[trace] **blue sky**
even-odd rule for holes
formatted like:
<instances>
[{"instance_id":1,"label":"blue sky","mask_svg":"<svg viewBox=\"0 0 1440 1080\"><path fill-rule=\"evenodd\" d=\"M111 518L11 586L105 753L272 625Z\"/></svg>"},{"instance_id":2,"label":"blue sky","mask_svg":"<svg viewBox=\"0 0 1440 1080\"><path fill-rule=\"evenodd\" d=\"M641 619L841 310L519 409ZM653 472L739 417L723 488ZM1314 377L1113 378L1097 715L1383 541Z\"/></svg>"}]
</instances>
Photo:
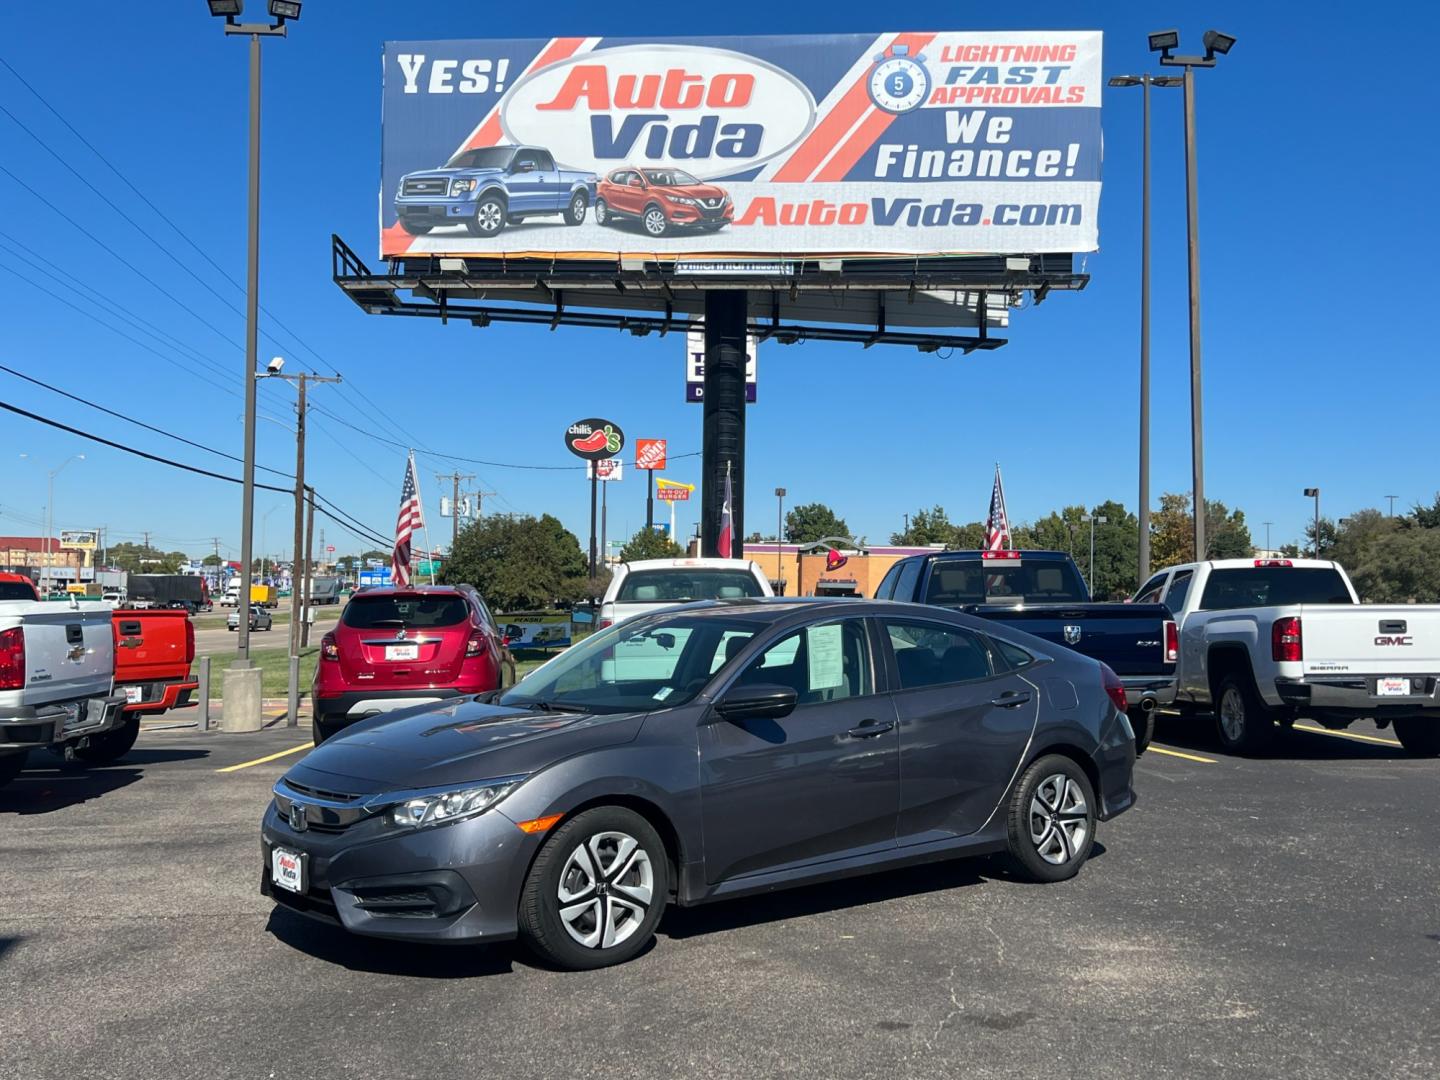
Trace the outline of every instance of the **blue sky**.
<instances>
[{"instance_id":1,"label":"blue sky","mask_svg":"<svg viewBox=\"0 0 1440 1080\"><path fill-rule=\"evenodd\" d=\"M1438 26L1433 6L1410 8L1405 20L1356 18L1352 8L1311 4L1301 20L1283 6L1210 3L1202 20L1183 6L1114 3L1019 7L920 3L881 20L871 5L726 4L723 28L708 9L667 8L663 29L589 6L310 0L288 40L266 43L262 302L284 325L260 353L347 378L346 388L316 387L311 400L363 429L475 458L526 464L568 465L559 434L576 416L611 415L633 436L668 437L673 454L700 448L700 407L683 404L683 338L633 340L599 331L453 327L364 316L329 281L329 235L336 231L369 259L376 248L381 43L387 39L573 34L854 32L912 28L1094 28L1104 30L1106 75L1155 69L1144 34L1175 24L1190 47L1210 25L1240 38L1218 69L1198 73L1208 495L1245 510L1258 542L1297 538L1312 509L1300 489L1319 484L1327 514L1433 497L1439 435L1425 276L1396 271L1435 246L1433 80L1425 65L1384 60ZM963 359L825 343L761 347L759 403L749 412L749 528L772 529L774 486L788 487L790 502L826 501L872 542L885 539L908 511L940 502L957 521L984 517L994 460L1002 461L1012 517L1029 520L1065 503L1136 502L1140 98L1138 90L1106 90L1101 250L1085 260L1092 285L1015 315L1004 350ZM90 233L89 237L0 172L6 219L0 226L0 362L215 449L239 454L244 296L143 205L0 66L0 102L197 274L191 278L2 114L0 162ZM116 5L91 0L58 19L53 5L7 5L0 17L0 54L235 280L244 280L246 55L198 0ZM108 526L113 540L137 539L145 529L165 548L239 550L239 488L161 468L4 413L0 534L35 533L46 501L46 469L83 452L56 480L56 527ZM1188 359L1180 93L1155 90L1153 493L1189 490ZM393 528L404 453L312 414L310 475L321 493L385 535ZM554 512L584 539L589 506L580 473L477 467L490 511ZM106 417L0 372L0 399L155 453L236 475L239 466ZM169 350L105 314L143 346L89 320L40 289L70 296L69 274L179 345ZM272 380L262 390L259 461L280 470L292 466L291 391ZM260 493L255 541L288 553L289 511L283 496ZM633 475L611 489L612 537L643 523L644 485ZM435 477L453 463L422 458L421 478L437 546L446 538ZM327 543L357 551L359 542L327 525ZM54 270L16 253L15 243L41 254ZM668 475L694 481L693 460Z\"/></svg>"}]
</instances>

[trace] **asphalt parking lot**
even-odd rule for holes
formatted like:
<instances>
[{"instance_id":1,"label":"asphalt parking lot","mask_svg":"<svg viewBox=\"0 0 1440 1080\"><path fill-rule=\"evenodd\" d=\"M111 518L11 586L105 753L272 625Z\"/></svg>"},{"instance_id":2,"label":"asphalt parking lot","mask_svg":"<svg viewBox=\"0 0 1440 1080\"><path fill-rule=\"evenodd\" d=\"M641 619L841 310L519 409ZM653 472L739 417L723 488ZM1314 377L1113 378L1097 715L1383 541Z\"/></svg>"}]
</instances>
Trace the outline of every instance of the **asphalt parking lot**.
<instances>
[{"instance_id":1,"label":"asphalt parking lot","mask_svg":"<svg viewBox=\"0 0 1440 1080\"><path fill-rule=\"evenodd\" d=\"M278 910L258 894L258 821L274 780L301 755L302 734L284 727L246 736L149 729L126 762L83 772L44 757L0 794L0 988L8 1005L0 1075L31 1079L94 1077L765 1077L1220 1076L1432 1078L1440 1074L1440 836L1434 821L1440 762L1408 759L1388 733L1357 725L1353 738L1296 730L1264 761L1226 757L1207 735L1168 720L1137 769L1138 808L1100 829L1096 854L1077 880L1056 887L1015 884L990 860L934 866L666 915L656 947L625 967L568 975L538 968L517 945L439 950L367 941Z\"/></svg>"}]
</instances>

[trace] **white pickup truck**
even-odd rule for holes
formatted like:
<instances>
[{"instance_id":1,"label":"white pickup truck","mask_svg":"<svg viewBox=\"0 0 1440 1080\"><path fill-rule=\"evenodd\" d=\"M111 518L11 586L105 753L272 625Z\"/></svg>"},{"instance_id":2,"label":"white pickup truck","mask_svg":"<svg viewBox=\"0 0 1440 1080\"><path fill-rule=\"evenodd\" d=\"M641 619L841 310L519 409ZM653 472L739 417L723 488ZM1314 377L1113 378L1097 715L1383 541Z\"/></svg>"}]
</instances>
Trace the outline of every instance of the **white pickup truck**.
<instances>
[{"instance_id":1,"label":"white pickup truck","mask_svg":"<svg viewBox=\"0 0 1440 1080\"><path fill-rule=\"evenodd\" d=\"M1304 559L1230 559L1179 565L1157 573L1135 596L1135 602L1164 602L1179 625L1180 649L1176 704L1183 715L1205 708L1214 712L1218 737L1225 748L1246 754L1261 749L1279 725L1289 726L1301 715L1332 729L1343 729L1360 718L1373 718L1381 728L1392 724L1397 738L1410 754L1426 757L1440 756L1440 606L1362 604L1341 565L1331 561Z\"/></svg>"},{"instance_id":2,"label":"white pickup truck","mask_svg":"<svg viewBox=\"0 0 1440 1080\"><path fill-rule=\"evenodd\" d=\"M125 696L113 694L114 654L111 605L102 602L42 601L27 599L19 581L0 582L0 786L15 778L23 768L30 749L48 747L83 760L105 761L117 756L109 742L126 731L122 724Z\"/></svg>"},{"instance_id":3,"label":"white pickup truck","mask_svg":"<svg viewBox=\"0 0 1440 1080\"><path fill-rule=\"evenodd\" d=\"M598 629L602 629L640 614L694 601L773 596L773 590L763 571L754 561L719 558L682 558L622 562L616 567L602 602Z\"/></svg>"}]
</instances>

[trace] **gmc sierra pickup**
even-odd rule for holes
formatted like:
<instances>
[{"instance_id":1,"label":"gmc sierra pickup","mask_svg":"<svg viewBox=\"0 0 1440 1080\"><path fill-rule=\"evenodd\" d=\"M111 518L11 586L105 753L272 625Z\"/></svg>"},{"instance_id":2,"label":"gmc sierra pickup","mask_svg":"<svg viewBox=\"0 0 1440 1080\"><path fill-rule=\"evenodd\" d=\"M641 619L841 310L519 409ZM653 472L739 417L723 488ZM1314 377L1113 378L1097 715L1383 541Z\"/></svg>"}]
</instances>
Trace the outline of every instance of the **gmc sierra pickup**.
<instances>
[{"instance_id":1,"label":"gmc sierra pickup","mask_svg":"<svg viewBox=\"0 0 1440 1080\"><path fill-rule=\"evenodd\" d=\"M1018 629L1082 653L1107 665L1125 685L1138 753L1145 750L1153 733L1153 712L1157 706L1170 704L1175 694L1178 640L1170 611L1162 604L1094 603L1070 555L1056 551L942 551L909 557L896 563L881 582L874 599L891 599L953 608L988 619L1014 624Z\"/></svg>"},{"instance_id":2,"label":"gmc sierra pickup","mask_svg":"<svg viewBox=\"0 0 1440 1080\"><path fill-rule=\"evenodd\" d=\"M1426 758L1440 755L1440 605L1362 605L1345 571L1337 562L1309 559L1232 559L1177 565L1155 575L1137 594L1136 601L1164 601L1179 622L1180 648L1176 705L1183 716L1213 710L1220 743L1228 750L1248 754L1262 749L1280 725L1288 728L1302 715L1332 729L1343 729L1359 718L1373 718L1380 728L1393 724L1395 735L1409 753Z\"/></svg>"}]
</instances>

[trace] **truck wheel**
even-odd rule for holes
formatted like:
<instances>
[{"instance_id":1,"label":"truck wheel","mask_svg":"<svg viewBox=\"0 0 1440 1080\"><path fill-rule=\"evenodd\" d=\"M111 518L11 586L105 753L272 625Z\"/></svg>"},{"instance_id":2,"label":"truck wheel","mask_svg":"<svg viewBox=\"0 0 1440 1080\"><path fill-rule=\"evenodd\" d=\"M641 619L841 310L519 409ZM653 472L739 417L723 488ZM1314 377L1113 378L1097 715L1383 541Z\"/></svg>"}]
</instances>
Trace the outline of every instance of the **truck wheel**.
<instances>
[{"instance_id":1,"label":"truck wheel","mask_svg":"<svg viewBox=\"0 0 1440 1080\"><path fill-rule=\"evenodd\" d=\"M598 198L595 204L594 211L595 221L597 225L606 225L610 218L609 208L604 198Z\"/></svg>"},{"instance_id":2,"label":"truck wheel","mask_svg":"<svg viewBox=\"0 0 1440 1080\"><path fill-rule=\"evenodd\" d=\"M0 757L0 786L7 784L18 777L24 768L28 757L28 751L21 751Z\"/></svg>"},{"instance_id":3,"label":"truck wheel","mask_svg":"<svg viewBox=\"0 0 1440 1080\"><path fill-rule=\"evenodd\" d=\"M1275 727L1272 712L1259 697L1251 679L1246 675L1228 674L1222 678L1215 699L1215 711L1217 735L1222 746L1228 752L1250 755L1261 752L1274 735Z\"/></svg>"},{"instance_id":4,"label":"truck wheel","mask_svg":"<svg viewBox=\"0 0 1440 1080\"><path fill-rule=\"evenodd\" d=\"M1095 833L1095 798L1091 784L1083 769L1071 758L1055 753L1040 758L1026 770L1011 797L1007 821L1008 847L1012 865L1026 880L1043 883L1059 882L1075 875L1089 856Z\"/></svg>"},{"instance_id":5,"label":"truck wheel","mask_svg":"<svg viewBox=\"0 0 1440 1080\"><path fill-rule=\"evenodd\" d=\"M491 237L497 235L504 229L508 219L506 203L498 195L490 194L482 197L476 207L475 215L467 224L467 230L472 236Z\"/></svg>"},{"instance_id":6,"label":"truck wheel","mask_svg":"<svg viewBox=\"0 0 1440 1080\"><path fill-rule=\"evenodd\" d=\"M140 721L137 715L126 721L119 727L95 736L91 736L88 745L75 751L75 756L86 763L103 764L118 760L130 751L137 739L140 728Z\"/></svg>"},{"instance_id":7,"label":"truck wheel","mask_svg":"<svg viewBox=\"0 0 1440 1080\"><path fill-rule=\"evenodd\" d=\"M401 218L400 223L402 229L412 236L422 236L431 232L434 226L430 224L420 224Z\"/></svg>"},{"instance_id":8,"label":"truck wheel","mask_svg":"<svg viewBox=\"0 0 1440 1080\"><path fill-rule=\"evenodd\" d=\"M566 216L567 223L572 226L578 226L584 223L588 199L584 192L576 192L570 200Z\"/></svg>"},{"instance_id":9,"label":"truck wheel","mask_svg":"<svg viewBox=\"0 0 1440 1080\"><path fill-rule=\"evenodd\" d=\"M665 235L669 228L669 223L662 208L656 204L652 204L644 210L642 219L645 230L649 235L658 237Z\"/></svg>"},{"instance_id":10,"label":"truck wheel","mask_svg":"<svg viewBox=\"0 0 1440 1080\"><path fill-rule=\"evenodd\" d=\"M1440 723L1434 720L1420 717L1396 718L1393 724L1395 734L1406 751L1413 756L1428 758L1440 756Z\"/></svg>"},{"instance_id":11,"label":"truck wheel","mask_svg":"<svg viewBox=\"0 0 1440 1080\"><path fill-rule=\"evenodd\" d=\"M1128 717L1135 735L1135 747L1137 756L1143 754L1150 744L1154 733L1154 711L1141 708L1136 708L1128 711Z\"/></svg>"}]
</instances>

